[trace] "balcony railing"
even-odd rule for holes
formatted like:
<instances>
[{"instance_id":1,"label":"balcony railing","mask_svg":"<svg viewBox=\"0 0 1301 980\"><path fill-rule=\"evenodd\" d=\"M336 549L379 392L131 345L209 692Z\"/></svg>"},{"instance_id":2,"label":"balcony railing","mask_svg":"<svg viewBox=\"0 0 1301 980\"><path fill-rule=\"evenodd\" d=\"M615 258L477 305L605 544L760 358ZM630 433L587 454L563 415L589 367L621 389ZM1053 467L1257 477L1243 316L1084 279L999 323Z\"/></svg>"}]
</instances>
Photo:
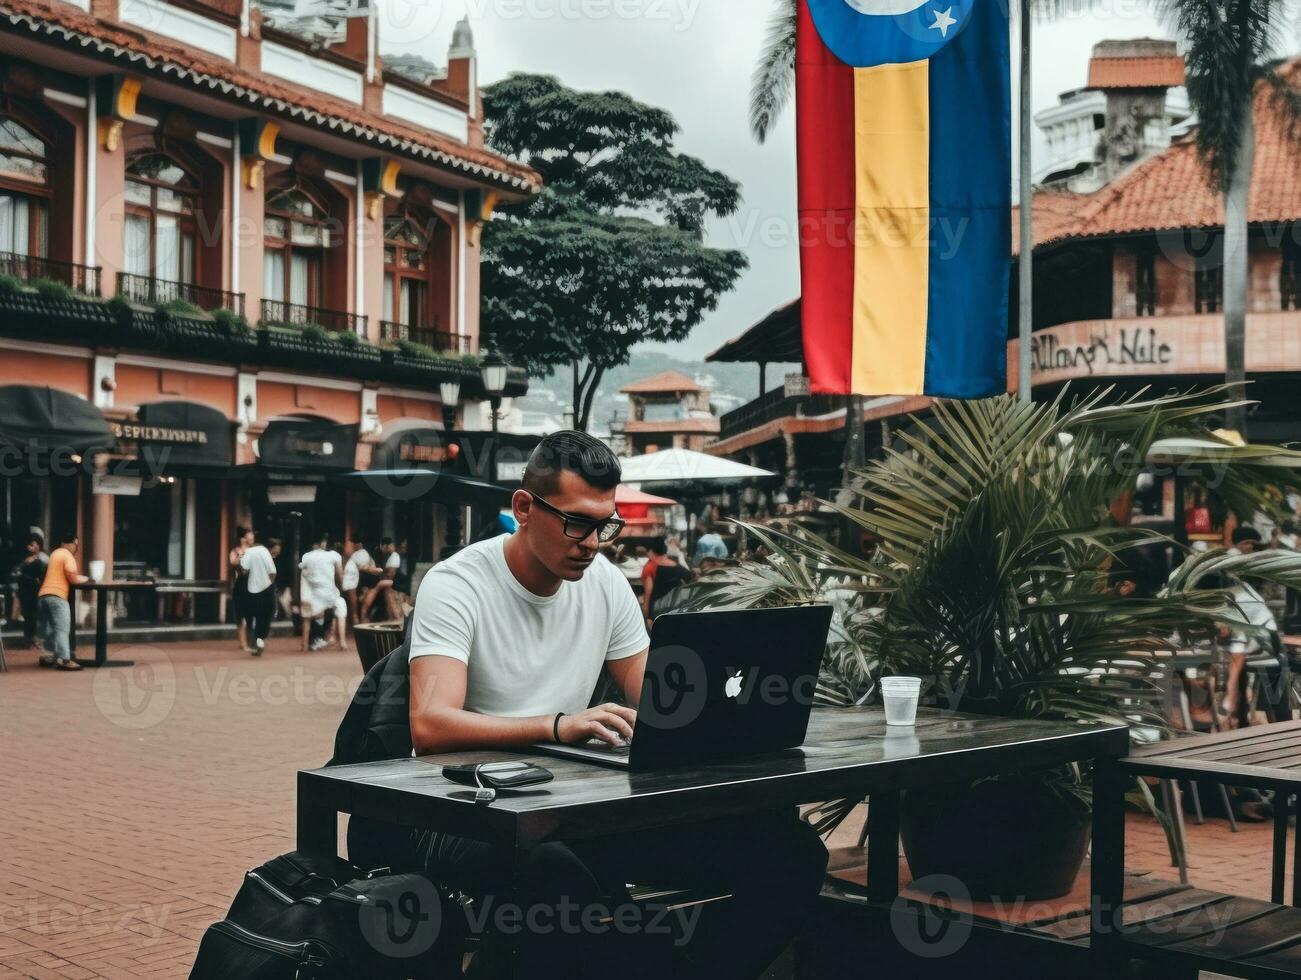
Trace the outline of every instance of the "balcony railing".
<instances>
[{"instance_id":1,"label":"balcony railing","mask_svg":"<svg viewBox=\"0 0 1301 980\"><path fill-rule=\"evenodd\" d=\"M775 387L748 403L720 417L720 440L736 436L769 422L798 415L811 416L827 414L841 407L834 396L819 395L787 396L784 387Z\"/></svg>"},{"instance_id":2,"label":"balcony railing","mask_svg":"<svg viewBox=\"0 0 1301 980\"><path fill-rule=\"evenodd\" d=\"M303 305L274 300L262 299L261 304L261 319L264 323L298 327L314 325L332 333L345 332L355 333L364 338L367 334L367 317L338 310Z\"/></svg>"},{"instance_id":3,"label":"balcony railing","mask_svg":"<svg viewBox=\"0 0 1301 980\"><path fill-rule=\"evenodd\" d=\"M48 280L60 283L86 295L100 296L100 268L10 252L0 252L0 275L12 277L23 281Z\"/></svg>"},{"instance_id":4,"label":"balcony railing","mask_svg":"<svg viewBox=\"0 0 1301 980\"><path fill-rule=\"evenodd\" d=\"M225 309L242 316L244 312L244 294L187 283L160 279L121 272L117 276L117 292L130 301L153 305L161 305L180 300L206 311Z\"/></svg>"},{"instance_id":5,"label":"balcony railing","mask_svg":"<svg viewBox=\"0 0 1301 980\"><path fill-rule=\"evenodd\" d=\"M471 335L460 334L439 330L436 325L420 327L389 321L380 321L380 341L390 343L402 340L423 344L430 347L436 351L460 354L471 353Z\"/></svg>"}]
</instances>

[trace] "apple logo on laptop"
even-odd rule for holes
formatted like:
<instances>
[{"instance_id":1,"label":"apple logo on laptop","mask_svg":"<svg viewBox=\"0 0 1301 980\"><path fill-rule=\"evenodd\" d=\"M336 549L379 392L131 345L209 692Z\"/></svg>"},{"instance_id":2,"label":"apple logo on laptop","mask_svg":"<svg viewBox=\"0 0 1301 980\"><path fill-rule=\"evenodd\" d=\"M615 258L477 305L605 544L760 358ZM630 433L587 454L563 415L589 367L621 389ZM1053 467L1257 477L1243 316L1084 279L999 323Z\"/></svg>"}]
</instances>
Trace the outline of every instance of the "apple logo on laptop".
<instances>
[{"instance_id":1,"label":"apple logo on laptop","mask_svg":"<svg viewBox=\"0 0 1301 980\"><path fill-rule=\"evenodd\" d=\"M725 693L728 698L736 699L742 691L743 681L743 670L738 670L735 675L729 677L725 684Z\"/></svg>"}]
</instances>

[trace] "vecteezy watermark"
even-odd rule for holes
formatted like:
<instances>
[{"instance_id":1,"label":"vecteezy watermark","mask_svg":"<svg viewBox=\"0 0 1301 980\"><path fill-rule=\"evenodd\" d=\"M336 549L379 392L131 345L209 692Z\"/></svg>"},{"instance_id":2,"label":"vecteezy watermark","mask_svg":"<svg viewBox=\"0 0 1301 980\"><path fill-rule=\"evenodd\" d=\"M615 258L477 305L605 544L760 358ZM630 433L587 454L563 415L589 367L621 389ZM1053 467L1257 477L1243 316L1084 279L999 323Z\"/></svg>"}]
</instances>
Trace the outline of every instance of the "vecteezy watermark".
<instances>
[{"instance_id":1,"label":"vecteezy watermark","mask_svg":"<svg viewBox=\"0 0 1301 980\"><path fill-rule=\"evenodd\" d=\"M358 912L360 930L368 945L385 957L404 959L422 955L432 948L442 930L442 901L437 887L424 875L404 874L392 879L381 881L378 886L361 893Z\"/></svg>"},{"instance_id":2,"label":"vecteezy watermark","mask_svg":"<svg viewBox=\"0 0 1301 980\"><path fill-rule=\"evenodd\" d=\"M711 698L711 689L715 700L741 705L756 704L774 705L793 704L812 706L817 686L817 675L809 674L792 679L762 671L758 666L739 661L727 662L720 660L709 665L697 650L681 645L674 645L659 649L654 664L649 665L643 683L643 696L638 715L638 725L664 730L680 729L692 724L700 718Z\"/></svg>"},{"instance_id":3,"label":"vecteezy watermark","mask_svg":"<svg viewBox=\"0 0 1301 980\"><path fill-rule=\"evenodd\" d=\"M965 946L972 932L972 917L965 907L971 900L970 892L962 881L950 875L936 874L917 879L911 886L914 891L920 891L941 902L942 907L931 902L918 903L899 896L891 906L890 919L892 932L901 946L915 957L937 959L955 954Z\"/></svg>"},{"instance_id":4,"label":"vecteezy watermark","mask_svg":"<svg viewBox=\"0 0 1301 980\"><path fill-rule=\"evenodd\" d=\"M92 686L92 696L98 710L108 721L121 728L138 731L154 727L169 717L175 704L177 692L176 674L170 659L158 648L128 647L120 651L126 658L138 660L131 667L95 670Z\"/></svg>"},{"instance_id":5,"label":"vecteezy watermark","mask_svg":"<svg viewBox=\"0 0 1301 980\"><path fill-rule=\"evenodd\" d=\"M40 897L21 901L9 896L0 900L0 935L16 928L41 937L74 937L79 940L108 936L120 937L138 948L149 948L171 934L165 927L174 910L172 903L153 904L140 902L128 903L108 908L88 908L69 902L53 902Z\"/></svg>"},{"instance_id":6,"label":"vecteezy watermark","mask_svg":"<svg viewBox=\"0 0 1301 980\"><path fill-rule=\"evenodd\" d=\"M699 10L701 0L466 0L466 12L473 22L490 18L503 21L519 20L622 21L660 22L671 25L675 31L685 31L691 27Z\"/></svg>"}]
</instances>

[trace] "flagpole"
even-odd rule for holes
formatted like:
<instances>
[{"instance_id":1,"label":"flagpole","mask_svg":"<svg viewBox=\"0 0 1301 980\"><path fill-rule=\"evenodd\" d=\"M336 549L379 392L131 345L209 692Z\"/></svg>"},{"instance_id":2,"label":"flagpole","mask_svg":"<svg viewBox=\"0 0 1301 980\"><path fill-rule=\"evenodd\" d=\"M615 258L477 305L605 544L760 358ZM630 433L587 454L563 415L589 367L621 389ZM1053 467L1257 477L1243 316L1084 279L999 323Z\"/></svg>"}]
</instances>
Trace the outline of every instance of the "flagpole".
<instances>
[{"instance_id":1,"label":"flagpole","mask_svg":"<svg viewBox=\"0 0 1301 980\"><path fill-rule=\"evenodd\" d=\"M1032 400L1031 360L1032 296L1033 291L1032 266L1033 247L1031 149L1032 136L1031 75L1031 0L1020 0L1020 21L1019 172L1019 293L1018 398L1025 403Z\"/></svg>"}]
</instances>

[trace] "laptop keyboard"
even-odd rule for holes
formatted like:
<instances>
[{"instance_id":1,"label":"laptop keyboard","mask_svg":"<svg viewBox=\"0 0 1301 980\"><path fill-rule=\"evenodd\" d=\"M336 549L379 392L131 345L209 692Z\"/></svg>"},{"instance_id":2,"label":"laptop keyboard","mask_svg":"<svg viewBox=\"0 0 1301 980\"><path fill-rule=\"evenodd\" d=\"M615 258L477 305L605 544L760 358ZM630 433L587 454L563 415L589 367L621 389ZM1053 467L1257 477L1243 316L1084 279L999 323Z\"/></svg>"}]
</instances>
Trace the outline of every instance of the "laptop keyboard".
<instances>
[{"instance_id":1,"label":"laptop keyboard","mask_svg":"<svg viewBox=\"0 0 1301 980\"><path fill-rule=\"evenodd\" d=\"M579 745L585 750L597 751L615 756L628 755L630 751L630 743L615 745L600 739L593 738Z\"/></svg>"}]
</instances>

